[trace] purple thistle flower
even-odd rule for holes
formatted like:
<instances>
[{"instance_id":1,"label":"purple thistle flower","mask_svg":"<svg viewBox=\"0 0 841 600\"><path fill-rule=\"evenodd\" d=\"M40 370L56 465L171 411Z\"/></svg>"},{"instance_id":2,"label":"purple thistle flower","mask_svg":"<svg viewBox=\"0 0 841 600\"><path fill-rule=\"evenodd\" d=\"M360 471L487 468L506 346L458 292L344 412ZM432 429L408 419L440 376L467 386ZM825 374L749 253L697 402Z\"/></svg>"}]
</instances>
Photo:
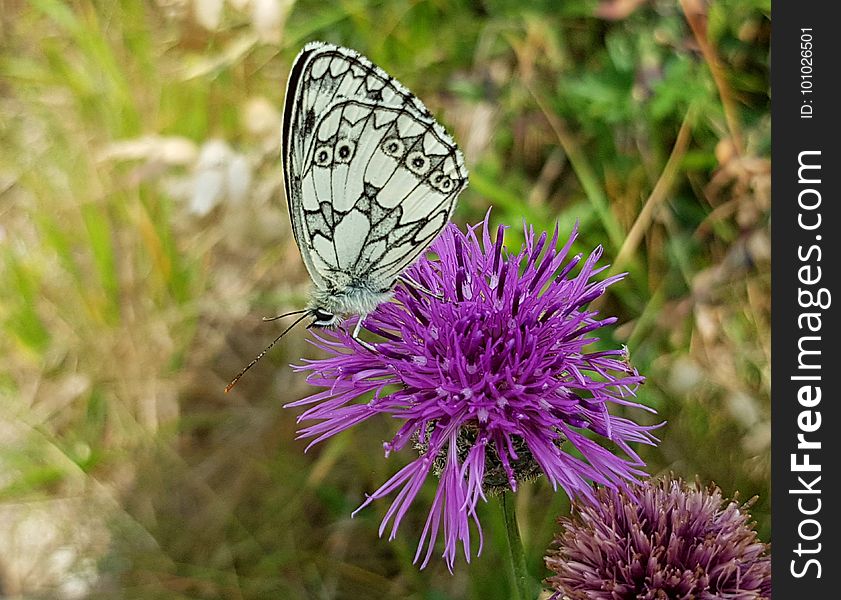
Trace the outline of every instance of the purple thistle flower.
<instances>
[{"instance_id":1,"label":"purple thistle flower","mask_svg":"<svg viewBox=\"0 0 841 600\"><path fill-rule=\"evenodd\" d=\"M601 488L595 497L575 507L573 517L560 519L563 529L556 542L557 548L546 557L547 566L557 574L546 581L556 590L555 599L586 600L617 600L698 599L761 600L771 598L771 569L769 547L758 540L747 511L751 502L741 506L734 501L725 500L717 486L704 491L698 483L692 488L679 480L665 479L659 482L636 485L616 490Z\"/></svg>"},{"instance_id":2,"label":"purple thistle flower","mask_svg":"<svg viewBox=\"0 0 841 600\"><path fill-rule=\"evenodd\" d=\"M645 408L631 399L643 378L628 363L626 349L585 352L584 347L599 340L591 335L597 328L614 323L616 318L599 319L586 306L624 275L592 281L605 267L595 268L603 249L597 248L583 262L581 254L566 260L578 228L559 251L557 226L551 239L528 228L524 247L514 256L503 247L504 227L500 226L492 242L487 215L484 222L463 232L450 224L430 248L439 258L421 258L405 274L419 286L398 286L394 302L383 303L365 319L365 328L385 339L371 353L342 330L326 331L313 342L330 356L295 368L309 372L307 381L326 390L286 406L310 406L298 419L314 423L299 430L299 438L313 438L310 446L381 413L403 421L392 440L384 444L386 456L411 444L420 454L366 499L357 512L374 500L397 492L382 522L380 536L391 523L391 540L430 472L439 478L438 488L420 538L415 561L426 567L442 525L445 540L443 556L451 570L461 541L466 561L470 560L470 519L477 525L481 553L481 532L475 507L485 493L517 488L518 482L544 474L555 490L560 485L571 497L592 496L592 482L614 487L643 475L644 464L629 443L655 444L651 428L608 413L608 404ZM593 440L603 437L625 453L623 458ZM580 264L578 276L570 272Z\"/></svg>"}]
</instances>

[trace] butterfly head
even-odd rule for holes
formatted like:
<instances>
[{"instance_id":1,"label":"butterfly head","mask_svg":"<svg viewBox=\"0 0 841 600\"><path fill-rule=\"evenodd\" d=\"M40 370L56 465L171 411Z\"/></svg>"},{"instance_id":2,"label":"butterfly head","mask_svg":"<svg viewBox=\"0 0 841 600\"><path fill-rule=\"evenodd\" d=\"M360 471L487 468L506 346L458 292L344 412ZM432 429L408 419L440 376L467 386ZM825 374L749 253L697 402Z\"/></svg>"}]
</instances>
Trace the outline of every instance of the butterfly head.
<instances>
[{"instance_id":1,"label":"butterfly head","mask_svg":"<svg viewBox=\"0 0 841 600\"><path fill-rule=\"evenodd\" d=\"M309 313L313 320L308 327L329 328L336 327L342 319L334 313L320 307L310 307Z\"/></svg>"},{"instance_id":2,"label":"butterfly head","mask_svg":"<svg viewBox=\"0 0 841 600\"><path fill-rule=\"evenodd\" d=\"M314 286L311 292L311 297L307 308L309 316L313 319L309 327L328 328L338 327L349 315L358 315L364 317L376 309L378 305L387 300L393 295L391 289L373 289L367 284L351 281L327 287Z\"/></svg>"}]
</instances>

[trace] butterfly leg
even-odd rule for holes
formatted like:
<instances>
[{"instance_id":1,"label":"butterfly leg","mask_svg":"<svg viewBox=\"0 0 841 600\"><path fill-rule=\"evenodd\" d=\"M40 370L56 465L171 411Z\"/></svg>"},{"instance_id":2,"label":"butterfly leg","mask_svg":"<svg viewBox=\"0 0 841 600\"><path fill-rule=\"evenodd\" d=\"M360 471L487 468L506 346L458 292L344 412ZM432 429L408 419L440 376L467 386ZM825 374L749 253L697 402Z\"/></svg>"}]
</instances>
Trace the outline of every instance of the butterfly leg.
<instances>
[{"instance_id":1,"label":"butterfly leg","mask_svg":"<svg viewBox=\"0 0 841 600\"><path fill-rule=\"evenodd\" d=\"M376 350L372 345L358 337L362 324L364 317L360 316L357 322L351 337L363 347L373 352L376 352Z\"/></svg>"},{"instance_id":2,"label":"butterfly leg","mask_svg":"<svg viewBox=\"0 0 841 600\"><path fill-rule=\"evenodd\" d=\"M398 276L398 280L409 287L435 298L440 300L444 299L443 295L437 293L432 291L413 280L403 275Z\"/></svg>"}]
</instances>

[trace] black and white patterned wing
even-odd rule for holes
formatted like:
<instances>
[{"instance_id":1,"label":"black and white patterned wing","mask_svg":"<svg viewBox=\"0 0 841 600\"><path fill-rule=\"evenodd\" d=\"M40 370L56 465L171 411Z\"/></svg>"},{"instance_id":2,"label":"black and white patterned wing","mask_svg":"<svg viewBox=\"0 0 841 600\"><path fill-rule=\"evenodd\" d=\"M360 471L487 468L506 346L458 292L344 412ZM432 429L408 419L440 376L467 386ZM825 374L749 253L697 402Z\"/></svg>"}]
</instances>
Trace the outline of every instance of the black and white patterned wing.
<instances>
[{"instance_id":1,"label":"black and white patterned wing","mask_svg":"<svg viewBox=\"0 0 841 600\"><path fill-rule=\"evenodd\" d=\"M390 288L397 276L427 248L448 221L459 193L467 186L467 172L455 143L419 100L389 75L352 50L321 43L308 44L295 60L290 76L284 113L283 148L287 199L295 237L310 275L317 287L337 289L350 284L384 290Z\"/></svg>"}]
</instances>

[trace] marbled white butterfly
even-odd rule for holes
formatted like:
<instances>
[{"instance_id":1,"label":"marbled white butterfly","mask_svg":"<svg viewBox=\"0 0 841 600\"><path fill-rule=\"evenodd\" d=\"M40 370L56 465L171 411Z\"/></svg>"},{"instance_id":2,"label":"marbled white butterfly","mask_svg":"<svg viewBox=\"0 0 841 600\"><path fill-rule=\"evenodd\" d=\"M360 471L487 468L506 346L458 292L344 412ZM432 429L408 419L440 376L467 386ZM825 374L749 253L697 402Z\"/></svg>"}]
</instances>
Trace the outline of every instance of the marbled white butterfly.
<instances>
[{"instance_id":1,"label":"marbled white butterfly","mask_svg":"<svg viewBox=\"0 0 841 600\"><path fill-rule=\"evenodd\" d=\"M230 383L228 390L281 336L304 318L312 317L311 327L333 327L352 314L361 315L353 335L356 339L364 317L391 296L397 280L403 272L431 244L449 220L460 192L468 185L467 170L455 142L421 102L407 88L354 50L321 42L308 43L294 60L287 85L282 130L282 153L285 190L294 236L313 285L307 309L290 314L303 314Z\"/></svg>"}]
</instances>

